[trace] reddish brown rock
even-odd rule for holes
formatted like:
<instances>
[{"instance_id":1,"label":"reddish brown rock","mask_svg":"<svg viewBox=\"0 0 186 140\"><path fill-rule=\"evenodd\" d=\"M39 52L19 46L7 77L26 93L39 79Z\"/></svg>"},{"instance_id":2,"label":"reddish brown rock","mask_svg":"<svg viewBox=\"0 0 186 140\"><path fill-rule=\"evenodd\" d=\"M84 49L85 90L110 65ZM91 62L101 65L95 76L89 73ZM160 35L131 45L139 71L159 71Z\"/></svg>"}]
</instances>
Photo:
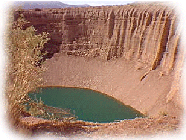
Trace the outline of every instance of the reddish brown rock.
<instances>
[{"instance_id":1,"label":"reddish brown rock","mask_svg":"<svg viewBox=\"0 0 186 140\"><path fill-rule=\"evenodd\" d=\"M178 16L173 8L165 5L137 5L113 6L79 8L50 9L42 9L41 11L35 10L25 10L21 12L30 23L32 25L36 28L39 33L44 31L49 33L51 39L46 46L46 50L52 54L60 51L60 45L63 49L67 44L73 44L75 43L80 44L80 49L83 44L91 44L95 48L101 48L106 50L103 58L107 58L109 60L115 57L123 57L129 60L137 60L146 64L149 68L149 70L153 70L160 66L166 74L172 70L178 49L178 45L180 40L180 33L177 27L178 20ZM14 14L18 16L18 12Z\"/></svg>"},{"instance_id":2,"label":"reddish brown rock","mask_svg":"<svg viewBox=\"0 0 186 140\"><path fill-rule=\"evenodd\" d=\"M177 120L171 122L171 116L181 117L183 110L183 103L181 99L180 88L180 78L184 55L182 50L183 46L180 36L179 17L173 7L164 5L142 4L136 5L114 6L79 8L49 9L35 10L24 10L20 13L15 11L15 18L17 18L18 14L22 13L29 22L36 28L38 33L45 31L49 33L51 39L45 47L51 55L56 54L43 65L48 68L43 76L46 86L64 86L88 88L102 92L117 99L122 102L133 107L146 115L155 117L160 116L168 116L170 120L165 117L159 120L153 119L154 123L151 123L151 118L139 119L140 125L136 120L130 121L130 120L120 123L113 128L106 129L107 125L103 129L104 133L110 129L114 132L116 127L121 128L121 132L125 131L125 125L127 130L131 129L125 124L127 123L135 130L131 133L137 133L137 128L141 134L147 128L148 133L154 132L156 128L162 127L161 124L165 123L168 130L170 121L171 129L175 127L173 124L178 125ZM85 56L83 57L75 57L77 56ZM145 121L149 121L148 125ZM134 126L133 123L138 123Z\"/></svg>"}]
</instances>

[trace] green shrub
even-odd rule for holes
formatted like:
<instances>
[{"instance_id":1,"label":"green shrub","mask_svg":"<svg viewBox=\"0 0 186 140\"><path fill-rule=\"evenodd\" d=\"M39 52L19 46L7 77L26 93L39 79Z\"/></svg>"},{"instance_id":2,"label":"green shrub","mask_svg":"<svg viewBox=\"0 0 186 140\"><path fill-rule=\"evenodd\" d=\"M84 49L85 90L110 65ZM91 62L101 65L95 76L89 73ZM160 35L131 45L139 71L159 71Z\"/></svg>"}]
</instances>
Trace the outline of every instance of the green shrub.
<instances>
[{"instance_id":1,"label":"green shrub","mask_svg":"<svg viewBox=\"0 0 186 140\"><path fill-rule=\"evenodd\" d=\"M36 63L42 59L43 54L41 54L41 50L43 49L44 45L49 39L47 36L48 34L44 32L37 35L34 27L32 26L25 28L28 22L21 16L15 23L14 21L8 32L7 42L7 54L9 58L7 78L7 84L6 91L8 102L8 108L11 118L19 125L19 118L25 114L30 114L31 116L54 120L58 119L66 121L74 120L76 118L69 111L65 111L60 113L55 114L47 110L48 107L40 100L40 102L35 102L29 98L28 93L32 91L36 90L37 87L42 85L42 79L41 74L45 69L42 65L37 67ZM56 108L52 108L52 110L56 111ZM65 114L69 115L67 118Z\"/></svg>"},{"instance_id":2,"label":"green shrub","mask_svg":"<svg viewBox=\"0 0 186 140\"><path fill-rule=\"evenodd\" d=\"M25 28L25 26L28 22L22 16L16 21L10 20L10 24L7 32L6 45L7 43L6 49L7 51L8 61L6 89L6 93L8 105L8 110L13 120L19 120L19 118L22 114L24 111L24 103L28 101L28 92L36 89L36 87L42 84L42 80L41 75L44 69L42 66L37 68L36 63L37 62L42 59L42 55L40 50L43 48L45 43L49 40L47 37L48 34L44 32L45 33L39 34L37 36L35 28L32 26Z\"/></svg>"}]
</instances>

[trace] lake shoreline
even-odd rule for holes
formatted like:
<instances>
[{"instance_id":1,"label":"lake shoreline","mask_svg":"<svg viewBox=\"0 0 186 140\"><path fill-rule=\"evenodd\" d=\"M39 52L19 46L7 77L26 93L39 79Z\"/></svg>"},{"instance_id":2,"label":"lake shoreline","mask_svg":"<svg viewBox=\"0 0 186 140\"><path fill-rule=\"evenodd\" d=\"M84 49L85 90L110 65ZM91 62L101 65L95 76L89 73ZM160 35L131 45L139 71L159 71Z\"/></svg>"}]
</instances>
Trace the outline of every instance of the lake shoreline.
<instances>
[{"instance_id":1,"label":"lake shoreline","mask_svg":"<svg viewBox=\"0 0 186 140\"><path fill-rule=\"evenodd\" d=\"M147 77L142 81L140 81L140 77L147 71L144 65L142 65L137 62L130 61L130 62L121 58L121 59L109 61L105 61L97 59L91 59L83 57L69 56L60 53L53 55L53 58L47 60L43 65L48 68L43 74L44 84L41 86L58 86L71 87L86 88L98 91L114 98L125 104L130 106L136 109L141 112L147 116L146 118L138 118L131 120L124 120L121 122L113 123L113 125L107 123L102 126L98 127L95 131L89 134L82 132L84 136L104 136L105 134L114 136L129 135L142 135L155 134L164 132L168 133L173 131L177 132L181 129L182 121L182 112L183 108L180 104L180 97L178 96L174 97L171 102L165 104L165 99L171 88L172 83L174 75L175 74L171 74L167 76L160 76L161 69L157 69L149 73ZM128 95L124 96L118 92L117 84L121 88L126 90ZM140 89L133 90L136 88L129 87L128 82L131 83L138 85ZM116 90L113 90L109 85L114 85ZM138 91L139 93L135 95L133 91ZM126 82L121 78L126 77ZM138 70L139 65L141 66L140 70ZM147 87L150 85L154 85L149 88ZM142 104L141 99L145 102ZM123 85L119 83L124 82ZM97 81L93 78L96 77ZM90 79L86 79L87 76ZM113 78L115 80L110 80ZM137 102L132 102L135 100ZM144 125L141 127L142 123ZM115 78L112 76L116 76ZM148 90L144 92L144 90ZM147 106L150 105L151 107ZM138 123L135 125L133 124Z\"/></svg>"},{"instance_id":2,"label":"lake shoreline","mask_svg":"<svg viewBox=\"0 0 186 140\"><path fill-rule=\"evenodd\" d=\"M138 62L130 62L123 59L119 59L110 61L105 61L93 58L89 59L85 57L69 56L59 53L55 55L54 54L53 58L47 60L44 65L47 69L43 74L44 84L41 86L51 86L72 87L85 88L97 91L107 95L118 100L126 105L128 105L142 113L147 115L150 117L158 117L161 112L165 112L172 116L180 116L182 111L180 103L180 95L173 98L171 102L165 104L165 99L167 95L171 89L173 78L173 73L169 75L159 76L161 71L157 69L153 71L149 72L148 76L142 81L140 81L141 76L148 70L144 67L146 66L142 66L141 70L136 70L136 65L138 65Z\"/></svg>"},{"instance_id":3,"label":"lake shoreline","mask_svg":"<svg viewBox=\"0 0 186 140\"><path fill-rule=\"evenodd\" d=\"M23 130L27 136L37 135L42 133L49 136L54 135L65 137L84 137L95 138L93 137L99 138L107 136L112 137L139 136L143 136L141 135L148 137L149 135L164 134L179 134L181 131L182 125L179 118L175 117L165 116L160 116L162 117L152 118L137 118L129 120L122 120L121 122L103 123L96 123L80 121L78 120L74 122L67 123L61 122L56 122L51 120L41 119L43 118L28 117L20 118L20 123L22 127L26 128L28 128ZM48 131L47 133L46 131L46 127ZM29 131L29 134L28 132L24 131Z\"/></svg>"},{"instance_id":4,"label":"lake shoreline","mask_svg":"<svg viewBox=\"0 0 186 140\"><path fill-rule=\"evenodd\" d=\"M139 113L144 115L145 116L143 113L137 110L129 105L124 104L124 103L117 99L112 96L109 95L101 92L97 90L93 90L89 88L82 88L78 87L66 86L59 86L61 85L55 86L49 85L45 86L47 85L41 85L43 86L38 86L38 88L51 88L49 87L53 88L57 87L58 88L71 88L84 89L93 91L98 92L98 93L108 97L126 106L138 112Z\"/></svg>"}]
</instances>

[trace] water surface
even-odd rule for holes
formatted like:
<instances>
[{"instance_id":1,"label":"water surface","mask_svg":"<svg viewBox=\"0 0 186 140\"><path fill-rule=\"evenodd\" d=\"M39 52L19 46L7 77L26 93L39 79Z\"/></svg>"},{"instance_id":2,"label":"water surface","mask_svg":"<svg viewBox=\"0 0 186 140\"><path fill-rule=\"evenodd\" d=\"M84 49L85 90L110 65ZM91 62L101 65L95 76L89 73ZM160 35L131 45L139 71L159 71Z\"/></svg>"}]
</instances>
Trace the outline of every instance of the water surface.
<instances>
[{"instance_id":1,"label":"water surface","mask_svg":"<svg viewBox=\"0 0 186 140\"><path fill-rule=\"evenodd\" d=\"M127 106L115 99L93 90L80 88L59 87L47 87L43 88L40 88L40 89L39 93L33 93L29 94L32 99L37 98L39 101L40 97L41 99L46 105L56 107L71 109L71 112L75 113L79 120L87 121L92 122L101 122L99 123L113 122L116 120L132 119L138 117L142 117L143 115L136 110L128 106Z\"/></svg>"}]
</instances>

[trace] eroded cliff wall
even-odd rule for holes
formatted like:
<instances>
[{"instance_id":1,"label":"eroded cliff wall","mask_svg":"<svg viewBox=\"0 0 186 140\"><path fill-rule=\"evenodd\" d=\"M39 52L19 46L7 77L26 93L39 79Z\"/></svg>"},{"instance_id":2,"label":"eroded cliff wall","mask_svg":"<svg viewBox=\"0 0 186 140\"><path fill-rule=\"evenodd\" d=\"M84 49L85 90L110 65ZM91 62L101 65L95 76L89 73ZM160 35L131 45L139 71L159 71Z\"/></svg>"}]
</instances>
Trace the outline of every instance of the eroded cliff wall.
<instances>
[{"instance_id":1,"label":"eroded cliff wall","mask_svg":"<svg viewBox=\"0 0 186 140\"><path fill-rule=\"evenodd\" d=\"M19 11L15 12L15 20L21 12L27 20L30 21L31 25L35 26L38 32L42 32L44 31L49 33L51 39L48 43L45 48L51 55L62 50L71 50L69 51L86 49L93 52L95 56L99 56L108 60L120 57L124 57L125 59L137 61L143 63L149 70L155 70L158 66L163 70L164 74L168 74L173 69L179 45L180 37L180 32L178 28L178 16L173 8L163 5L148 5L140 4L138 5L114 6L79 8L50 9L38 9Z\"/></svg>"},{"instance_id":2,"label":"eroded cliff wall","mask_svg":"<svg viewBox=\"0 0 186 140\"><path fill-rule=\"evenodd\" d=\"M180 36L179 18L173 7L160 4L159 5L149 4L139 4L135 5L93 7L81 8L47 9L38 9L15 11L15 21L21 13L30 23L25 27L32 25L36 28L38 33L44 32L48 32L51 39L46 45L44 50L48 50L48 59L44 65L48 68L43 74L43 78L46 86L52 85L55 86L67 86L87 88L97 90L115 98L135 108L145 114L153 115L159 115L162 111L175 116L181 114L183 105L180 94L180 72L184 58ZM69 56L71 55L77 55L85 57ZM97 59L87 59L87 57L96 58Z\"/></svg>"}]
</instances>

